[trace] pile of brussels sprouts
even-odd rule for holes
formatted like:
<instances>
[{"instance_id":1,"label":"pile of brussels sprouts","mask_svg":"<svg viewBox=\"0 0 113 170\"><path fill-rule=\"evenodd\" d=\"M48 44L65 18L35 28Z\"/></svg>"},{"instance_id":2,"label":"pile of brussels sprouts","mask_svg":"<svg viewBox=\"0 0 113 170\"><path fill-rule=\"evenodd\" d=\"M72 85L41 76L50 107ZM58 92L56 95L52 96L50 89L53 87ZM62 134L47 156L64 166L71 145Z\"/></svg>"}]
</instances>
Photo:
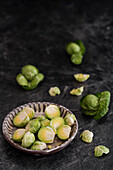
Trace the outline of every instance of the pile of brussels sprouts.
<instances>
[{"instance_id":1,"label":"pile of brussels sprouts","mask_svg":"<svg viewBox=\"0 0 113 170\"><path fill-rule=\"evenodd\" d=\"M67 140L70 136L71 131L71 127L76 119L74 114L67 114L64 118L60 117L61 115L59 107L55 105L50 105L46 107L45 111L45 115L38 115L35 119L34 117L35 113L33 109L28 107L24 107L22 111L21 111L15 116L13 120L13 124L18 128L13 134L13 140L22 144L20 145L25 148L29 148L33 150L42 150L47 148L47 144L49 144L54 142L55 135L57 135L59 139L63 140ZM48 147L48 148L52 148L50 147Z\"/></svg>"}]
</instances>

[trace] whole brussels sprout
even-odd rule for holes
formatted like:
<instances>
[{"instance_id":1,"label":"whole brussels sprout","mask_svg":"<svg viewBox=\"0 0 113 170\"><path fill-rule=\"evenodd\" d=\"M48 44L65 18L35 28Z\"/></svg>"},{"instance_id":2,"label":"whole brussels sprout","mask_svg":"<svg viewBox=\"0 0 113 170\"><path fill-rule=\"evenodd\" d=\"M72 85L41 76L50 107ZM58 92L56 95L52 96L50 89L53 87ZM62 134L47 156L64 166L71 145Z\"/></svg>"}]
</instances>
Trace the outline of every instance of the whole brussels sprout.
<instances>
[{"instance_id":1,"label":"whole brussels sprout","mask_svg":"<svg viewBox=\"0 0 113 170\"><path fill-rule=\"evenodd\" d=\"M34 120L30 120L26 126L25 130L26 128L26 132L29 131L32 133L35 133L39 130L40 126L40 121L37 119L32 119Z\"/></svg>"},{"instance_id":2,"label":"whole brussels sprout","mask_svg":"<svg viewBox=\"0 0 113 170\"><path fill-rule=\"evenodd\" d=\"M28 117L27 113L23 110L17 114L14 118L13 120L13 124L18 127L23 127L27 124L29 120L29 115Z\"/></svg>"},{"instance_id":3,"label":"whole brussels sprout","mask_svg":"<svg viewBox=\"0 0 113 170\"><path fill-rule=\"evenodd\" d=\"M29 132L25 133L25 134L22 140L22 145L21 143L22 147L27 148L28 148L32 145L35 140L35 137L33 133Z\"/></svg>"},{"instance_id":4,"label":"whole brussels sprout","mask_svg":"<svg viewBox=\"0 0 113 170\"><path fill-rule=\"evenodd\" d=\"M88 130L84 130L81 134L80 137L83 141L87 143L91 143L94 135L93 134L92 132Z\"/></svg>"},{"instance_id":5,"label":"whole brussels sprout","mask_svg":"<svg viewBox=\"0 0 113 170\"><path fill-rule=\"evenodd\" d=\"M35 114L34 110L32 108L28 107L24 107L23 110L26 112L30 119L33 119Z\"/></svg>"},{"instance_id":6,"label":"whole brussels sprout","mask_svg":"<svg viewBox=\"0 0 113 170\"><path fill-rule=\"evenodd\" d=\"M23 137L25 133L25 129L18 129L14 132L13 136L13 140L17 142L21 142Z\"/></svg>"},{"instance_id":7,"label":"whole brussels sprout","mask_svg":"<svg viewBox=\"0 0 113 170\"><path fill-rule=\"evenodd\" d=\"M73 55L75 53L79 53L80 52L80 48L79 45L75 44L77 43L70 42L68 45L67 43L66 50L69 55Z\"/></svg>"},{"instance_id":8,"label":"whole brussels sprout","mask_svg":"<svg viewBox=\"0 0 113 170\"><path fill-rule=\"evenodd\" d=\"M68 125L63 125L59 127L57 131L57 135L61 140L65 140L69 138L71 130L71 127Z\"/></svg>"},{"instance_id":9,"label":"whole brussels sprout","mask_svg":"<svg viewBox=\"0 0 113 170\"><path fill-rule=\"evenodd\" d=\"M37 120L41 121L45 119L47 118L43 115L38 115L36 119L39 119Z\"/></svg>"},{"instance_id":10,"label":"whole brussels sprout","mask_svg":"<svg viewBox=\"0 0 113 170\"><path fill-rule=\"evenodd\" d=\"M81 53L76 53L72 55L71 58L72 63L77 64L75 65L80 65L82 62L83 57Z\"/></svg>"},{"instance_id":11,"label":"whole brussels sprout","mask_svg":"<svg viewBox=\"0 0 113 170\"><path fill-rule=\"evenodd\" d=\"M59 106L54 105L50 105L46 107L45 111L45 115L50 119L51 119L55 117L59 117L60 115L60 111L58 107Z\"/></svg>"},{"instance_id":12,"label":"whole brussels sprout","mask_svg":"<svg viewBox=\"0 0 113 170\"><path fill-rule=\"evenodd\" d=\"M47 126L49 125L50 121L51 120L45 119L41 121L41 125L42 127Z\"/></svg>"},{"instance_id":13,"label":"whole brussels sprout","mask_svg":"<svg viewBox=\"0 0 113 170\"><path fill-rule=\"evenodd\" d=\"M50 125L50 126L54 127L56 130L61 126L64 124L64 119L61 117L56 117L52 119L51 118Z\"/></svg>"},{"instance_id":14,"label":"whole brussels sprout","mask_svg":"<svg viewBox=\"0 0 113 170\"><path fill-rule=\"evenodd\" d=\"M51 96L55 96L59 94L60 94L60 89L57 87L51 87L49 91L49 93Z\"/></svg>"},{"instance_id":15,"label":"whole brussels sprout","mask_svg":"<svg viewBox=\"0 0 113 170\"><path fill-rule=\"evenodd\" d=\"M76 118L74 114L67 114L64 119L65 124L70 125L68 126L72 126L73 125L75 120L76 120Z\"/></svg>"},{"instance_id":16,"label":"whole brussels sprout","mask_svg":"<svg viewBox=\"0 0 113 170\"><path fill-rule=\"evenodd\" d=\"M77 73L79 74L75 74L74 77L77 81L82 82L86 81L90 76L91 75L87 74Z\"/></svg>"},{"instance_id":17,"label":"whole brussels sprout","mask_svg":"<svg viewBox=\"0 0 113 170\"><path fill-rule=\"evenodd\" d=\"M55 133L53 129L51 127L47 126L45 127L41 127L39 131L38 132L38 139L43 142L48 143L53 143L54 137L55 137Z\"/></svg>"},{"instance_id":18,"label":"whole brussels sprout","mask_svg":"<svg viewBox=\"0 0 113 170\"><path fill-rule=\"evenodd\" d=\"M31 147L32 150L43 150L47 147L46 143L38 141L35 141Z\"/></svg>"}]
</instances>

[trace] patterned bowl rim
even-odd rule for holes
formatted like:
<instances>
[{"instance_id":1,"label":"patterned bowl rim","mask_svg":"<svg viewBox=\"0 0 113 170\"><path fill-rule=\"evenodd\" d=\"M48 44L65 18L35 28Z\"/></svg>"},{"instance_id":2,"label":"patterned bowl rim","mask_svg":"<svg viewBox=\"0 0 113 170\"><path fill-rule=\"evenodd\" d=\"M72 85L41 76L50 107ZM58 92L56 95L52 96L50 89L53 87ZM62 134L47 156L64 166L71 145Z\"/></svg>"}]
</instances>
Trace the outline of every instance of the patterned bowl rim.
<instances>
[{"instance_id":1,"label":"patterned bowl rim","mask_svg":"<svg viewBox=\"0 0 113 170\"><path fill-rule=\"evenodd\" d=\"M27 105L29 105L34 104L32 105L41 104L49 104L47 105L53 104L59 106L59 107L64 109L71 114L74 114L71 111L64 106L62 106L62 105L50 102L30 102L26 104L24 104L22 105L17 107L8 113L4 119L2 126L2 131L5 138L12 146L20 150L30 154L39 155L46 155L55 153L65 148L75 137L78 131L78 122L76 118L75 122L76 120L76 128L75 133L67 140L63 142L65 143L61 144L61 145L49 150L33 150L25 148L22 147L14 142L8 138L5 126L6 126L7 120L12 113L13 112L21 107L23 108L24 107Z\"/></svg>"}]
</instances>

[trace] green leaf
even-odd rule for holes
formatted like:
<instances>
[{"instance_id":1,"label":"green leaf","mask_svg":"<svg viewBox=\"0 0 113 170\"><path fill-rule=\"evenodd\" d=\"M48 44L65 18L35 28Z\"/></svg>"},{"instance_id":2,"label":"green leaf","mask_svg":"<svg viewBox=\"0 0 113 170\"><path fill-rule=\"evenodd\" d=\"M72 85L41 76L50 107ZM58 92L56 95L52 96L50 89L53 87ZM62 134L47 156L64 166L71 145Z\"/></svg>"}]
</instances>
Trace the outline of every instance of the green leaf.
<instances>
[{"instance_id":1,"label":"green leaf","mask_svg":"<svg viewBox=\"0 0 113 170\"><path fill-rule=\"evenodd\" d=\"M94 152L95 157L99 157L103 155L104 154L108 154L109 152L109 148L106 147L102 145L98 145L100 146L95 147Z\"/></svg>"},{"instance_id":2,"label":"green leaf","mask_svg":"<svg viewBox=\"0 0 113 170\"><path fill-rule=\"evenodd\" d=\"M75 43L78 44L81 50L80 50L82 55L84 55L86 50L85 51L85 47L81 40L76 40Z\"/></svg>"},{"instance_id":3,"label":"green leaf","mask_svg":"<svg viewBox=\"0 0 113 170\"><path fill-rule=\"evenodd\" d=\"M93 110L88 110L82 109L82 112L87 115L93 116L98 112Z\"/></svg>"},{"instance_id":4,"label":"green leaf","mask_svg":"<svg viewBox=\"0 0 113 170\"><path fill-rule=\"evenodd\" d=\"M97 112L95 116L94 117L95 120L97 120L101 118L108 112L109 108L108 108L110 101L110 92L106 91L104 91L103 93L102 91L99 101L99 107Z\"/></svg>"}]
</instances>

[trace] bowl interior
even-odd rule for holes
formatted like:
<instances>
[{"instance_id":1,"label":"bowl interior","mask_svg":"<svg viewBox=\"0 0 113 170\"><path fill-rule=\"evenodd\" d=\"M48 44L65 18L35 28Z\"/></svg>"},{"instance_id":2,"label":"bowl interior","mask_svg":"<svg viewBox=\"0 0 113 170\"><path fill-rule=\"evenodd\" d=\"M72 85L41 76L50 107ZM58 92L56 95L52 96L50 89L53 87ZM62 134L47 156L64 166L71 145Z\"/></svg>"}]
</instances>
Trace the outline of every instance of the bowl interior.
<instances>
[{"instance_id":1,"label":"bowl interior","mask_svg":"<svg viewBox=\"0 0 113 170\"><path fill-rule=\"evenodd\" d=\"M4 136L9 143L13 146L20 150L22 150L29 153L39 155L51 154L61 150L69 144L74 138L75 137L78 130L78 125L77 120L75 121L71 131L70 137L67 141L60 140L56 135L54 141L52 144L47 144L47 148L41 151L37 151L29 149L24 148L18 143L14 142L14 139L13 141L12 136L14 132L14 131L18 128L13 125L13 120L16 114L18 114L24 107L28 107L33 108L36 113L35 115L35 119L38 115L44 115L45 109L45 108L51 104L53 104L55 103L43 102L32 102L34 103L30 103L22 105L16 108L9 113L5 118L3 124L3 132ZM68 114L72 114L72 112L68 109L63 106L56 104L58 106L61 112L61 117L63 117L63 118ZM51 149L48 149L48 145L51 145Z\"/></svg>"}]
</instances>

